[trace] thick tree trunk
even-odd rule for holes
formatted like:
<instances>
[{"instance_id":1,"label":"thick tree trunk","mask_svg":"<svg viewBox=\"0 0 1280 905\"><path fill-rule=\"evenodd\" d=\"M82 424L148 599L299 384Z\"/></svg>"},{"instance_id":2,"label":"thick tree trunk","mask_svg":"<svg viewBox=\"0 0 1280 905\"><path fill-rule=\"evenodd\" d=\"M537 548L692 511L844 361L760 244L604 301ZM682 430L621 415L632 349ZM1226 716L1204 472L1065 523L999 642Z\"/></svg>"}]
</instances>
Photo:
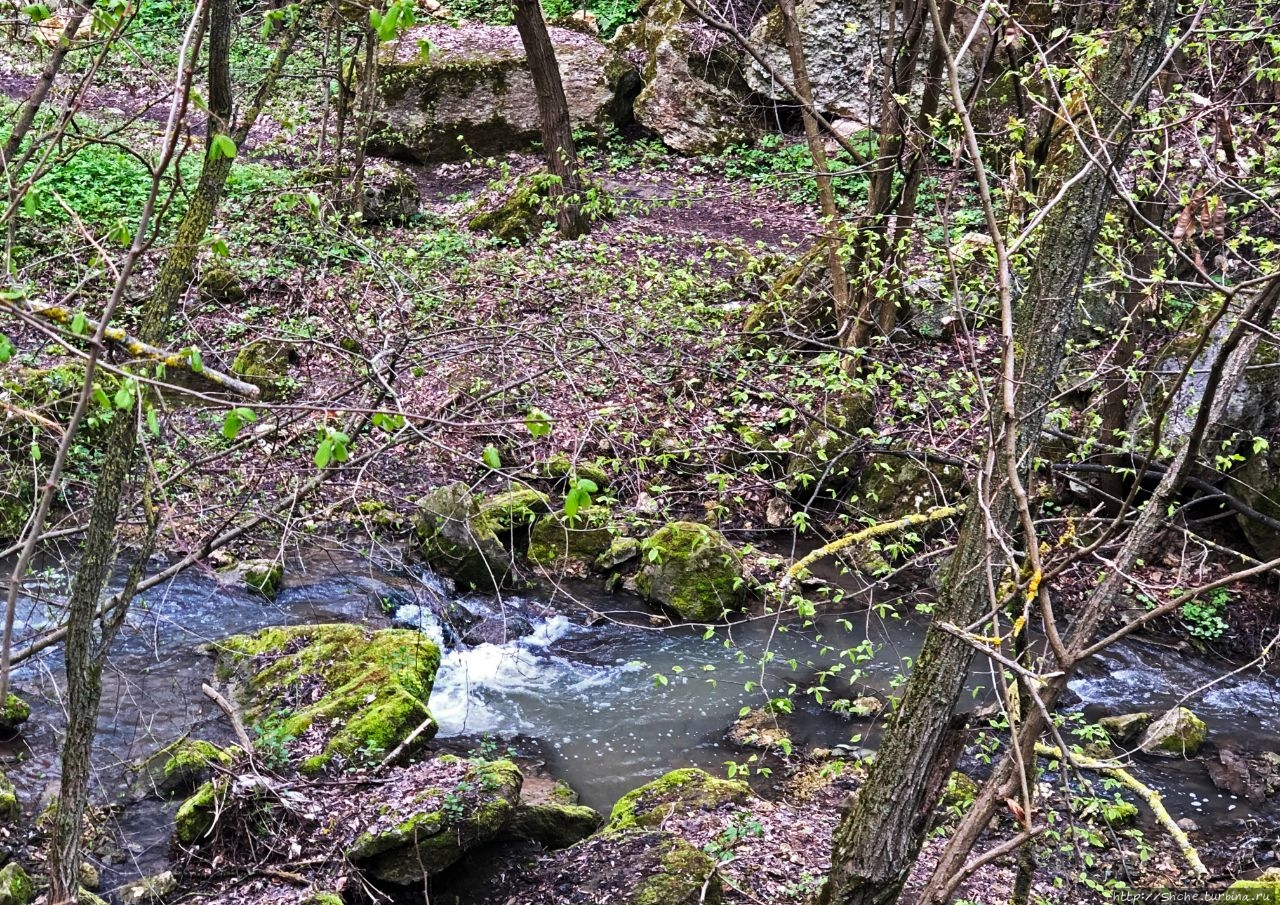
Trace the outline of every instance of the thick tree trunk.
<instances>
[{"instance_id":1,"label":"thick tree trunk","mask_svg":"<svg viewBox=\"0 0 1280 905\"><path fill-rule=\"evenodd\" d=\"M835 837L831 872L819 900L826 905L886 905L896 902L923 840L926 818L937 802L927 781L968 673L973 649L963 640L941 629L939 623L970 626L993 610L988 588L999 586L991 533L1005 530L1015 510L1014 489L995 462L1005 449L1009 431L1014 431L1019 468L1025 474L1034 455L1061 362L1067 328L1076 319L1076 302L1110 195L1107 156L1121 160L1129 143L1131 115L1144 104L1127 102L1136 95L1145 99L1148 81L1160 62L1177 0L1131 0L1121 8L1098 79L1094 109L1097 145L1088 153L1071 143L1059 149L1048 185L1059 186L1080 175L1047 216L1025 292L1015 312L1014 354L1016 374L1016 424L1002 422L994 430L987 454L984 480L978 482L934 611L934 619L904 691L904 697L863 787L847 809Z\"/></svg>"},{"instance_id":2,"label":"thick tree trunk","mask_svg":"<svg viewBox=\"0 0 1280 905\"><path fill-rule=\"evenodd\" d=\"M525 51L537 97L541 123L541 130L548 171L559 178L559 185L552 188L552 196L555 201L558 231L563 238L572 238L585 234L589 225L581 205L583 192L568 106L554 50L543 16L539 0L515 0L515 21Z\"/></svg>"}]
</instances>

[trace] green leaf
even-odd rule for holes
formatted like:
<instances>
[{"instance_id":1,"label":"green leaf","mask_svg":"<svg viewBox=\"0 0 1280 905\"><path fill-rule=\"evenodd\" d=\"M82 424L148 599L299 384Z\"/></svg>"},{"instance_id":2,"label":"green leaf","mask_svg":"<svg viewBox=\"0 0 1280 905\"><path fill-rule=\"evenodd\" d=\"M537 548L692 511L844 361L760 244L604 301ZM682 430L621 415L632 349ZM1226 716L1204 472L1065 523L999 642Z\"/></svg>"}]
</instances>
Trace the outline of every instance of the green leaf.
<instances>
[{"instance_id":1,"label":"green leaf","mask_svg":"<svg viewBox=\"0 0 1280 905\"><path fill-rule=\"evenodd\" d=\"M210 142L209 153L210 160L216 160L224 158L230 159L236 157L237 149L235 142L228 136L220 133L214 136Z\"/></svg>"},{"instance_id":2,"label":"green leaf","mask_svg":"<svg viewBox=\"0 0 1280 905\"><path fill-rule=\"evenodd\" d=\"M327 438L320 442L315 457L315 463L318 468L323 469L329 465L333 456L333 444L331 440Z\"/></svg>"},{"instance_id":3,"label":"green leaf","mask_svg":"<svg viewBox=\"0 0 1280 905\"><path fill-rule=\"evenodd\" d=\"M118 389L114 397L114 404L117 409L124 410L131 408L133 404L134 395L129 384L124 382Z\"/></svg>"},{"instance_id":4,"label":"green leaf","mask_svg":"<svg viewBox=\"0 0 1280 905\"><path fill-rule=\"evenodd\" d=\"M224 438L228 440L234 440L243 425L243 421L234 409L226 413L221 433Z\"/></svg>"},{"instance_id":5,"label":"green leaf","mask_svg":"<svg viewBox=\"0 0 1280 905\"><path fill-rule=\"evenodd\" d=\"M189 348L187 355L191 371L197 374L202 373L203 367L201 353L197 347L193 346Z\"/></svg>"},{"instance_id":6,"label":"green leaf","mask_svg":"<svg viewBox=\"0 0 1280 905\"><path fill-rule=\"evenodd\" d=\"M15 351L15 348L7 336L0 332L0 364L5 364L11 359Z\"/></svg>"},{"instance_id":7,"label":"green leaf","mask_svg":"<svg viewBox=\"0 0 1280 905\"><path fill-rule=\"evenodd\" d=\"M576 485L578 489L588 494L598 492L598 485L593 481L587 478L577 478Z\"/></svg>"},{"instance_id":8,"label":"green leaf","mask_svg":"<svg viewBox=\"0 0 1280 905\"><path fill-rule=\"evenodd\" d=\"M580 499L578 490L575 488L567 493L565 500L564 510L567 518L571 520L575 517L580 507Z\"/></svg>"},{"instance_id":9,"label":"green leaf","mask_svg":"<svg viewBox=\"0 0 1280 905\"><path fill-rule=\"evenodd\" d=\"M23 8L23 12L29 17L34 24L39 24L52 16L50 8L45 3L34 3Z\"/></svg>"},{"instance_id":10,"label":"green leaf","mask_svg":"<svg viewBox=\"0 0 1280 905\"><path fill-rule=\"evenodd\" d=\"M498 450L490 443L483 452L482 457L483 462L490 468L496 470L501 469L501 462Z\"/></svg>"},{"instance_id":11,"label":"green leaf","mask_svg":"<svg viewBox=\"0 0 1280 905\"><path fill-rule=\"evenodd\" d=\"M550 436L552 429L552 421L546 413L537 408L533 408L528 413L525 420L526 427L532 436L536 438Z\"/></svg>"},{"instance_id":12,"label":"green leaf","mask_svg":"<svg viewBox=\"0 0 1280 905\"><path fill-rule=\"evenodd\" d=\"M77 312L74 316L70 325L70 329L72 333L78 336L82 335L86 332L87 324L87 319L83 312Z\"/></svg>"},{"instance_id":13,"label":"green leaf","mask_svg":"<svg viewBox=\"0 0 1280 905\"><path fill-rule=\"evenodd\" d=\"M93 395L95 400L101 408L110 408L111 402L109 398L101 387L95 386L93 390Z\"/></svg>"},{"instance_id":14,"label":"green leaf","mask_svg":"<svg viewBox=\"0 0 1280 905\"><path fill-rule=\"evenodd\" d=\"M210 243L210 250L214 256L225 258L229 256L229 246L225 239L220 236L214 236Z\"/></svg>"},{"instance_id":15,"label":"green leaf","mask_svg":"<svg viewBox=\"0 0 1280 905\"><path fill-rule=\"evenodd\" d=\"M31 217L36 214L39 201L40 185L33 185L24 196L22 208L24 215Z\"/></svg>"},{"instance_id":16,"label":"green leaf","mask_svg":"<svg viewBox=\"0 0 1280 905\"><path fill-rule=\"evenodd\" d=\"M160 433L160 428L154 407L149 406L146 411L146 416L148 428L153 437L158 437Z\"/></svg>"},{"instance_id":17,"label":"green leaf","mask_svg":"<svg viewBox=\"0 0 1280 905\"><path fill-rule=\"evenodd\" d=\"M132 240L132 231L129 225L124 218L118 218L108 233L108 239L123 246L128 246Z\"/></svg>"}]
</instances>

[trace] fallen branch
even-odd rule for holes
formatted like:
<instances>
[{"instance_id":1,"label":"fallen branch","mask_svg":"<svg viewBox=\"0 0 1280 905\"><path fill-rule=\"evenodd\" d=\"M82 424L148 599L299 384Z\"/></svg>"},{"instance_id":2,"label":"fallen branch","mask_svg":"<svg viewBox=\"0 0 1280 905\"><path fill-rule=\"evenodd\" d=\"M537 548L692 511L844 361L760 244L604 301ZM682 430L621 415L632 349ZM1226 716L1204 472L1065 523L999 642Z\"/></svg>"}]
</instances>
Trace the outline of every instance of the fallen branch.
<instances>
[{"instance_id":1,"label":"fallen branch","mask_svg":"<svg viewBox=\"0 0 1280 905\"><path fill-rule=\"evenodd\" d=\"M159 362L166 367L190 371L229 392L255 400L261 392L257 386L234 377L194 363L186 352L169 352L131 336L121 328L108 326L102 329L102 339L118 345L135 358ZM0 299L0 306L19 316L33 317L69 328L79 315L60 305L44 305L14 300ZM100 326L96 320L83 317L83 328L87 335L97 334Z\"/></svg>"},{"instance_id":2,"label":"fallen branch","mask_svg":"<svg viewBox=\"0 0 1280 905\"><path fill-rule=\"evenodd\" d=\"M849 547L901 529L951 518L963 513L965 507L962 503L952 506L935 508L925 513L914 513L893 521L880 523L843 536L811 552L799 560L789 568L779 584L783 591L804 571L815 562Z\"/></svg>"},{"instance_id":3,"label":"fallen branch","mask_svg":"<svg viewBox=\"0 0 1280 905\"><path fill-rule=\"evenodd\" d=\"M385 757L379 765L379 769L384 769L396 762L403 754L417 739L422 733L437 725L433 717L429 714L402 742Z\"/></svg>"},{"instance_id":4,"label":"fallen branch","mask_svg":"<svg viewBox=\"0 0 1280 905\"><path fill-rule=\"evenodd\" d=\"M1038 743L1035 750L1040 756L1061 761L1065 759L1075 767L1101 773L1116 779L1140 797L1148 806L1159 823L1174 840L1184 858L1199 878L1207 878L1210 874L1186 834L1177 824L1164 806L1160 793L1145 785L1117 763L1099 760L1071 753L1065 758L1060 748Z\"/></svg>"},{"instance_id":5,"label":"fallen branch","mask_svg":"<svg viewBox=\"0 0 1280 905\"><path fill-rule=\"evenodd\" d=\"M242 721L236 708L227 698L209 684L205 683L201 685L203 693L218 705L227 716L240 743L247 756L252 758L253 752L253 744Z\"/></svg>"}]
</instances>

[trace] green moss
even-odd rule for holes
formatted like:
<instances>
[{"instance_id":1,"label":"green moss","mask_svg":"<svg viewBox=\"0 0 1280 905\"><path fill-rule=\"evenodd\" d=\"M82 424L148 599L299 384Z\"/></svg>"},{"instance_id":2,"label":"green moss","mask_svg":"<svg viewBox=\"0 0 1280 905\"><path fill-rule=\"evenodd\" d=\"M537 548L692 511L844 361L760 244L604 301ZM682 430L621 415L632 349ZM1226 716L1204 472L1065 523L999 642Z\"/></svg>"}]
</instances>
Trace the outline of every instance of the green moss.
<instances>
[{"instance_id":1,"label":"green moss","mask_svg":"<svg viewBox=\"0 0 1280 905\"><path fill-rule=\"evenodd\" d=\"M306 772L319 772L336 757L347 761L361 751L376 756L392 749L429 717L427 703L439 664L439 649L417 632L391 629L371 632L353 625L315 625L269 629L253 635L234 636L221 643L219 650L221 668L239 676L249 718L259 723L283 708L289 708L305 688L307 705L288 711L281 722L272 728L272 736L289 739L316 727L327 737L321 753L303 764ZM426 742L433 733L429 731L419 736Z\"/></svg>"},{"instance_id":2,"label":"green moss","mask_svg":"<svg viewBox=\"0 0 1280 905\"><path fill-rule=\"evenodd\" d=\"M572 521L562 512L548 513L537 520L530 534L528 554L529 561L542 565L552 565L558 562L569 561L592 563L608 549L614 540L610 525L610 511L603 507L593 506L578 511Z\"/></svg>"},{"instance_id":3,"label":"green moss","mask_svg":"<svg viewBox=\"0 0 1280 905\"><path fill-rule=\"evenodd\" d=\"M531 525L539 515L551 512L551 507L547 495L535 489L527 487L518 487L507 491L491 495L479 502L478 509L480 518L498 532L510 530L514 528Z\"/></svg>"},{"instance_id":4,"label":"green moss","mask_svg":"<svg viewBox=\"0 0 1280 905\"><path fill-rule=\"evenodd\" d=\"M1100 809L1101 818L1108 826L1119 826L1134 822L1139 817L1139 810L1136 805L1122 799L1104 803Z\"/></svg>"},{"instance_id":5,"label":"green moss","mask_svg":"<svg viewBox=\"0 0 1280 905\"><path fill-rule=\"evenodd\" d=\"M343 898L339 894L328 891L320 891L311 894L301 901L301 905L345 905Z\"/></svg>"},{"instance_id":6,"label":"green moss","mask_svg":"<svg viewBox=\"0 0 1280 905\"><path fill-rule=\"evenodd\" d=\"M1179 707L1167 711L1147 728L1138 745L1147 754L1171 757L1190 757L1196 755L1207 735L1207 725L1187 708Z\"/></svg>"},{"instance_id":7,"label":"green moss","mask_svg":"<svg viewBox=\"0 0 1280 905\"><path fill-rule=\"evenodd\" d=\"M670 837L660 843L659 854L661 870L646 877L632 890L627 900L628 905L691 905L695 903L720 903L722 894L715 860L679 837Z\"/></svg>"},{"instance_id":8,"label":"green moss","mask_svg":"<svg viewBox=\"0 0 1280 905\"><path fill-rule=\"evenodd\" d=\"M575 460L563 453L555 453L542 462L541 471L547 477L559 480L574 478L582 478L592 481L601 492L610 486L611 476L603 467L595 462L584 460Z\"/></svg>"},{"instance_id":9,"label":"green moss","mask_svg":"<svg viewBox=\"0 0 1280 905\"><path fill-rule=\"evenodd\" d=\"M1273 882L1261 880L1239 880L1232 883L1223 897L1217 900L1225 905L1280 905L1280 882Z\"/></svg>"},{"instance_id":10,"label":"green moss","mask_svg":"<svg viewBox=\"0 0 1280 905\"><path fill-rule=\"evenodd\" d=\"M601 815L592 808L574 804L549 803L537 805L519 805L507 831L511 836L535 841L549 849L566 848L587 837L599 827L602 821Z\"/></svg>"},{"instance_id":11,"label":"green moss","mask_svg":"<svg viewBox=\"0 0 1280 905\"><path fill-rule=\"evenodd\" d=\"M523 243L539 232L544 224L552 222L554 215L550 210L550 195L556 178L547 173L539 172L520 176L513 191L494 209L478 213L468 221L469 229L488 232L497 238Z\"/></svg>"},{"instance_id":12,"label":"green moss","mask_svg":"<svg viewBox=\"0 0 1280 905\"><path fill-rule=\"evenodd\" d=\"M11 823L19 819L21 815L21 809L15 786L4 773L0 771L0 823Z\"/></svg>"},{"instance_id":13,"label":"green moss","mask_svg":"<svg viewBox=\"0 0 1280 905\"><path fill-rule=\"evenodd\" d=\"M175 837L181 845L193 845L208 832L213 825L216 796L215 788L212 782L205 782L195 793L184 801L175 815Z\"/></svg>"},{"instance_id":14,"label":"green moss","mask_svg":"<svg viewBox=\"0 0 1280 905\"><path fill-rule=\"evenodd\" d=\"M269 600L273 600L278 592L283 576L283 566L278 560L261 558L244 560L230 567L225 571L233 573L248 587L260 593Z\"/></svg>"},{"instance_id":15,"label":"green moss","mask_svg":"<svg viewBox=\"0 0 1280 905\"><path fill-rule=\"evenodd\" d=\"M637 588L642 596L672 608L688 621L711 622L719 619L726 612L739 608L744 597L742 564L736 550L715 530L705 525L691 522L673 522L661 528L642 543L642 567L636 579Z\"/></svg>"},{"instance_id":16,"label":"green moss","mask_svg":"<svg viewBox=\"0 0 1280 905\"><path fill-rule=\"evenodd\" d=\"M421 555L436 570L451 577L462 586L491 590L509 583L512 573L512 564L509 555L497 536L494 523L482 516L477 500L466 483L456 482L431 489L420 502L417 533Z\"/></svg>"},{"instance_id":17,"label":"green moss","mask_svg":"<svg viewBox=\"0 0 1280 905\"><path fill-rule=\"evenodd\" d=\"M659 778L624 795L612 809L606 830L610 832L637 827L658 827L673 813L685 814L694 810L711 810L726 804L740 804L750 797L750 790L746 783L715 778L701 769L681 768L670 772Z\"/></svg>"},{"instance_id":18,"label":"green moss","mask_svg":"<svg viewBox=\"0 0 1280 905\"><path fill-rule=\"evenodd\" d=\"M237 748L223 749L208 741L183 738L161 749L144 760L139 768L144 778L142 794L154 793L164 796L188 792L209 778L212 765L229 766L233 760L233 752L239 752Z\"/></svg>"},{"instance_id":19,"label":"green moss","mask_svg":"<svg viewBox=\"0 0 1280 905\"><path fill-rule=\"evenodd\" d=\"M237 304L245 300L247 293L243 281L232 269L224 264L214 264L203 268L198 285L201 294L210 300L225 304Z\"/></svg>"},{"instance_id":20,"label":"green moss","mask_svg":"<svg viewBox=\"0 0 1280 905\"><path fill-rule=\"evenodd\" d=\"M296 352L292 345L273 340L255 340L242 347L232 362L231 372L260 388L267 396L278 395L284 387L290 363Z\"/></svg>"},{"instance_id":21,"label":"green moss","mask_svg":"<svg viewBox=\"0 0 1280 905\"><path fill-rule=\"evenodd\" d=\"M27 905L35 898L35 886L29 875L25 871L17 862L11 862L0 870L0 905Z\"/></svg>"},{"instance_id":22,"label":"green moss","mask_svg":"<svg viewBox=\"0 0 1280 905\"><path fill-rule=\"evenodd\" d=\"M24 723L29 719L31 712L29 704L12 693L9 693L0 712L0 732L11 732Z\"/></svg>"},{"instance_id":23,"label":"green moss","mask_svg":"<svg viewBox=\"0 0 1280 905\"><path fill-rule=\"evenodd\" d=\"M362 834L345 854L381 881L400 884L420 883L423 877L439 873L455 863L468 850L498 837L506 828L515 812L523 779L517 767L508 760L473 763L456 789L427 788L402 810L421 804L426 809L415 812L392 828ZM451 795L460 797L462 788L468 789L470 806L460 804L461 810L446 810L441 801Z\"/></svg>"},{"instance_id":24,"label":"green moss","mask_svg":"<svg viewBox=\"0 0 1280 905\"><path fill-rule=\"evenodd\" d=\"M641 549L640 542L634 538L628 537L614 537L611 541L609 547L595 559L594 566L598 571L607 572L613 570L633 560L640 555Z\"/></svg>"}]
</instances>

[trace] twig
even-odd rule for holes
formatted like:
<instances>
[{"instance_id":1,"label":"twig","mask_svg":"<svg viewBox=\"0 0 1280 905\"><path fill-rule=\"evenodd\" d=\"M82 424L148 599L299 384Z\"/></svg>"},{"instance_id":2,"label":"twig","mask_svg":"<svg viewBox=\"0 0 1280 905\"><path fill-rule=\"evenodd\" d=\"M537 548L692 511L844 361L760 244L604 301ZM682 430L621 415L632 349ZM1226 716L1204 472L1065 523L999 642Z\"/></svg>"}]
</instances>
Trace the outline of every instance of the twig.
<instances>
[{"instance_id":1,"label":"twig","mask_svg":"<svg viewBox=\"0 0 1280 905\"><path fill-rule=\"evenodd\" d=\"M419 736L430 728L435 728L437 724L433 716L428 715L402 742L385 757L379 765L379 769L384 769L391 765L416 741Z\"/></svg>"},{"instance_id":2,"label":"twig","mask_svg":"<svg viewBox=\"0 0 1280 905\"><path fill-rule=\"evenodd\" d=\"M207 683L203 683L201 687L204 694L216 703L219 707L226 714L239 741L246 754L252 759L253 745L237 710L231 702L217 690Z\"/></svg>"}]
</instances>

